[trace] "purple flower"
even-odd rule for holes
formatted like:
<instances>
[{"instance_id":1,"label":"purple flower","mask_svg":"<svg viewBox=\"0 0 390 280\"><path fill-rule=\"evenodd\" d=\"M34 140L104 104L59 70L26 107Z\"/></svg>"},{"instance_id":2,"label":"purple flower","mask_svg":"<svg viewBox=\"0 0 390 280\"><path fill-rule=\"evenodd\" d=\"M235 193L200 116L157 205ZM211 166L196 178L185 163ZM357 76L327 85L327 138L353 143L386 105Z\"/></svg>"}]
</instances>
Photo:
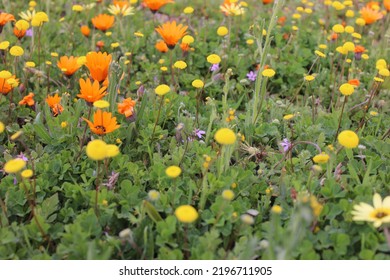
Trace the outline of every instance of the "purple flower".
<instances>
[{"instance_id":1,"label":"purple flower","mask_svg":"<svg viewBox=\"0 0 390 280\"><path fill-rule=\"evenodd\" d=\"M22 159L22 160L27 162L28 160L28 158L22 153L21 153L17 156L15 157L18 158Z\"/></svg>"},{"instance_id":2,"label":"purple flower","mask_svg":"<svg viewBox=\"0 0 390 280\"><path fill-rule=\"evenodd\" d=\"M280 143L280 144L282 147L284 151L285 152L289 151L291 149L292 145L290 141L286 138L281 142Z\"/></svg>"},{"instance_id":3,"label":"purple flower","mask_svg":"<svg viewBox=\"0 0 390 280\"><path fill-rule=\"evenodd\" d=\"M219 69L219 64L214 64L210 67L210 71L213 72L220 70Z\"/></svg>"},{"instance_id":4,"label":"purple flower","mask_svg":"<svg viewBox=\"0 0 390 280\"><path fill-rule=\"evenodd\" d=\"M32 37L33 35L33 29L31 28L26 30L26 34L25 35L29 37Z\"/></svg>"},{"instance_id":5,"label":"purple flower","mask_svg":"<svg viewBox=\"0 0 390 280\"><path fill-rule=\"evenodd\" d=\"M202 130L198 129L195 129L194 134L200 139L202 139L203 136L206 132Z\"/></svg>"},{"instance_id":6,"label":"purple flower","mask_svg":"<svg viewBox=\"0 0 390 280\"><path fill-rule=\"evenodd\" d=\"M250 71L246 76L249 80L254 81L255 81L257 77L257 73L253 71Z\"/></svg>"}]
</instances>

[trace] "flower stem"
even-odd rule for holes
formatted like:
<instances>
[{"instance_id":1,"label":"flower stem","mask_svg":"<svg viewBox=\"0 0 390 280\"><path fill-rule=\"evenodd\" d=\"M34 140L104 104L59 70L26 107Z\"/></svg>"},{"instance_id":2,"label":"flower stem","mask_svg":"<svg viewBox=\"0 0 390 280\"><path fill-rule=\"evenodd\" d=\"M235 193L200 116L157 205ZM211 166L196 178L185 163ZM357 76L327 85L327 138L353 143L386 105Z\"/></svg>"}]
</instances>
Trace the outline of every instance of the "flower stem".
<instances>
[{"instance_id":1,"label":"flower stem","mask_svg":"<svg viewBox=\"0 0 390 280\"><path fill-rule=\"evenodd\" d=\"M154 125L151 137L151 142L153 139L153 138L157 124L159 120L160 115L162 106L163 105L163 101L165 96L162 96L160 103L158 114Z\"/></svg>"},{"instance_id":2,"label":"flower stem","mask_svg":"<svg viewBox=\"0 0 390 280\"><path fill-rule=\"evenodd\" d=\"M335 140L334 141L338 140L337 139L338 134L340 129L341 123L342 118L346 102L347 102L348 96L345 96L344 101L342 107L342 108L339 119L338 126L335 136Z\"/></svg>"}]
</instances>

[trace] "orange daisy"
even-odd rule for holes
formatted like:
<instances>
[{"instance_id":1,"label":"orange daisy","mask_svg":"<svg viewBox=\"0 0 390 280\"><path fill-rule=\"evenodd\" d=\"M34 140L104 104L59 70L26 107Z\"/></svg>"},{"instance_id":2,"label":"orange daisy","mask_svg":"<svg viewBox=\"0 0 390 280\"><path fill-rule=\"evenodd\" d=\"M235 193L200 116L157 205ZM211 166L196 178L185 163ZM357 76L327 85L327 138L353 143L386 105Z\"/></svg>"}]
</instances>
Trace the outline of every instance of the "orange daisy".
<instances>
[{"instance_id":1,"label":"orange daisy","mask_svg":"<svg viewBox=\"0 0 390 280\"><path fill-rule=\"evenodd\" d=\"M104 14L100 14L92 18L92 23L96 29L98 29L104 32L106 31L113 26L115 19L115 17L110 15Z\"/></svg>"},{"instance_id":2,"label":"orange daisy","mask_svg":"<svg viewBox=\"0 0 390 280\"><path fill-rule=\"evenodd\" d=\"M173 49L177 43L183 36L187 34L186 30L187 30L188 26L184 26L181 24L177 25L175 20L170 22L167 22L160 26L155 29L161 36L165 42L167 44L168 48Z\"/></svg>"},{"instance_id":3,"label":"orange daisy","mask_svg":"<svg viewBox=\"0 0 390 280\"><path fill-rule=\"evenodd\" d=\"M2 31L3 27L7 22L11 21L15 21L15 19L13 15L8 13L0 12L0 34Z\"/></svg>"},{"instance_id":4,"label":"orange daisy","mask_svg":"<svg viewBox=\"0 0 390 280\"><path fill-rule=\"evenodd\" d=\"M112 56L110 54L98 52L90 52L86 57L86 61L85 66L89 69L91 77L99 82L101 82L105 80L106 79L108 75L108 71L110 64L112 60Z\"/></svg>"},{"instance_id":5,"label":"orange daisy","mask_svg":"<svg viewBox=\"0 0 390 280\"><path fill-rule=\"evenodd\" d=\"M120 125L118 125L116 121L116 117L112 118L112 114L108 112L104 112L100 109L95 112L94 117L94 121L93 123L87 119L83 118L88 124L92 132L99 135L103 135L112 132L120 127Z\"/></svg>"},{"instance_id":6,"label":"orange daisy","mask_svg":"<svg viewBox=\"0 0 390 280\"><path fill-rule=\"evenodd\" d=\"M134 111L134 107L136 103L137 102L133 100L130 98L126 98L128 99L124 99L122 103L118 103L118 111L120 114L124 114L127 118L133 115Z\"/></svg>"},{"instance_id":7,"label":"orange daisy","mask_svg":"<svg viewBox=\"0 0 390 280\"><path fill-rule=\"evenodd\" d=\"M9 79L1 78L0 79L0 93L4 95L6 95L12 90L12 86L6 81Z\"/></svg>"},{"instance_id":8,"label":"orange daisy","mask_svg":"<svg viewBox=\"0 0 390 280\"><path fill-rule=\"evenodd\" d=\"M15 26L13 30L14 35L19 39L23 38L25 36L26 32L26 30L20 30Z\"/></svg>"},{"instance_id":9,"label":"orange daisy","mask_svg":"<svg viewBox=\"0 0 390 280\"><path fill-rule=\"evenodd\" d=\"M56 116L63 111L63 108L61 104L60 105L61 99L62 98L58 96L58 93L53 96L48 96L45 100L46 102L52 110L54 116Z\"/></svg>"},{"instance_id":10,"label":"orange daisy","mask_svg":"<svg viewBox=\"0 0 390 280\"><path fill-rule=\"evenodd\" d=\"M262 0L263 4L269 4L273 2L273 0Z\"/></svg>"},{"instance_id":11,"label":"orange daisy","mask_svg":"<svg viewBox=\"0 0 390 280\"><path fill-rule=\"evenodd\" d=\"M116 6L117 6L122 9L122 8L130 6L129 2L127 1L119 1L113 0L113 5Z\"/></svg>"},{"instance_id":12,"label":"orange daisy","mask_svg":"<svg viewBox=\"0 0 390 280\"><path fill-rule=\"evenodd\" d=\"M58 62L57 65L60 69L66 76L71 77L81 66L81 65L77 63L78 57L74 57L72 56L68 57L66 56L62 56Z\"/></svg>"},{"instance_id":13,"label":"orange daisy","mask_svg":"<svg viewBox=\"0 0 390 280\"><path fill-rule=\"evenodd\" d=\"M390 12L390 0L384 0L383 2L384 6L388 12L389 10Z\"/></svg>"},{"instance_id":14,"label":"orange daisy","mask_svg":"<svg viewBox=\"0 0 390 280\"><path fill-rule=\"evenodd\" d=\"M169 50L167 45L166 44L163 40L158 41L155 45L155 47L159 52L164 53L168 51Z\"/></svg>"},{"instance_id":15,"label":"orange daisy","mask_svg":"<svg viewBox=\"0 0 390 280\"><path fill-rule=\"evenodd\" d=\"M377 21L377 20L382 19L383 15L381 12L377 11L367 7L363 7L360 11L361 17L365 20L366 24L371 24Z\"/></svg>"},{"instance_id":16,"label":"orange daisy","mask_svg":"<svg viewBox=\"0 0 390 280\"><path fill-rule=\"evenodd\" d=\"M95 80L94 79L93 84L90 79L85 79L87 80L80 79L79 82L80 88L80 92L81 93L76 96L83 99L91 105L94 102L101 99L107 94L106 91L106 87L104 86L100 87L99 81Z\"/></svg>"},{"instance_id":17,"label":"orange daisy","mask_svg":"<svg viewBox=\"0 0 390 280\"><path fill-rule=\"evenodd\" d=\"M31 92L26 96L24 97L23 98L19 103L19 105L25 105L32 106L36 103L35 102L33 98L35 94Z\"/></svg>"},{"instance_id":18,"label":"orange daisy","mask_svg":"<svg viewBox=\"0 0 390 280\"><path fill-rule=\"evenodd\" d=\"M174 1L172 0L144 0L143 3L146 7L147 7L154 13L158 11L161 7L169 3L174 3Z\"/></svg>"},{"instance_id":19,"label":"orange daisy","mask_svg":"<svg viewBox=\"0 0 390 280\"><path fill-rule=\"evenodd\" d=\"M90 28L86 25L84 25L80 27L80 30L82 34L86 37L89 37L90 33Z\"/></svg>"}]
</instances>

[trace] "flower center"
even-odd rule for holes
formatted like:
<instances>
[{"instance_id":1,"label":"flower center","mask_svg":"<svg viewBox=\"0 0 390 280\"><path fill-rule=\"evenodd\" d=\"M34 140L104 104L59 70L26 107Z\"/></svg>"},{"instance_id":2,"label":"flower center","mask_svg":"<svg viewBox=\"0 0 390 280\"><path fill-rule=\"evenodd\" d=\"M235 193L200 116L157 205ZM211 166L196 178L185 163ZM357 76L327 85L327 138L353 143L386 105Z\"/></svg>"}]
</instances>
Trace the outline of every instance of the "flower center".
<instances>
[{"instance_id":1,"label":"flower center","mask_svg":"<svg viewBox=\"0 0 390 280\"><path fill-rule=\"evenodd\" d=\"M376 214L376 218L383 218L387 216L388 214L384 212L377 212Z\"/></svg>"},{"instance_id":2,"label":"flower center","mask_svg":"<svg viewBox=\"0 0 390 280\"><path fill-rule=\"evenodd\" d=\"M374 218L378 219L382 219L388 216L390 216L390 209L386 208L380 208L376 209L376 210L372 212L371 217Z\"/></svg>"},{"instance_id":3,"label":"flower center","mask_svg":"<svg viewBox=\"0 0 390 280\"><path fill-rule=\"evenodd\" d=\"M105 133L106 132L106 128L103 126L96 126L94 127L102 133Z\"/></svg>"}]
</instances>

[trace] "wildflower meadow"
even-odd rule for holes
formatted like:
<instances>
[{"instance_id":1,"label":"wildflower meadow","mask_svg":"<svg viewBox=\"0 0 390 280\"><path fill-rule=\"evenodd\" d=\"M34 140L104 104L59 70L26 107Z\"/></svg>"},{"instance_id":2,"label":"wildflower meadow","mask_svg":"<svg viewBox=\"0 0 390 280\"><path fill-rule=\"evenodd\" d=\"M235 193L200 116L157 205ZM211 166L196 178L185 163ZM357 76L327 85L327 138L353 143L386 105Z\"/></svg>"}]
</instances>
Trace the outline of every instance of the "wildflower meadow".
<instances>
[{"instance_id":1,"label":"wildflower meadow","mask_svg":"<svg viewBox=\"0 0 390 280\"><path fill-rule=\"evenodd\" d=\"M390 259L390 0L367 1L295 0L151 0L19 1L1 0L0 8L0 259L105 260L299 260Z\"/></svg>"}]
</instances>

